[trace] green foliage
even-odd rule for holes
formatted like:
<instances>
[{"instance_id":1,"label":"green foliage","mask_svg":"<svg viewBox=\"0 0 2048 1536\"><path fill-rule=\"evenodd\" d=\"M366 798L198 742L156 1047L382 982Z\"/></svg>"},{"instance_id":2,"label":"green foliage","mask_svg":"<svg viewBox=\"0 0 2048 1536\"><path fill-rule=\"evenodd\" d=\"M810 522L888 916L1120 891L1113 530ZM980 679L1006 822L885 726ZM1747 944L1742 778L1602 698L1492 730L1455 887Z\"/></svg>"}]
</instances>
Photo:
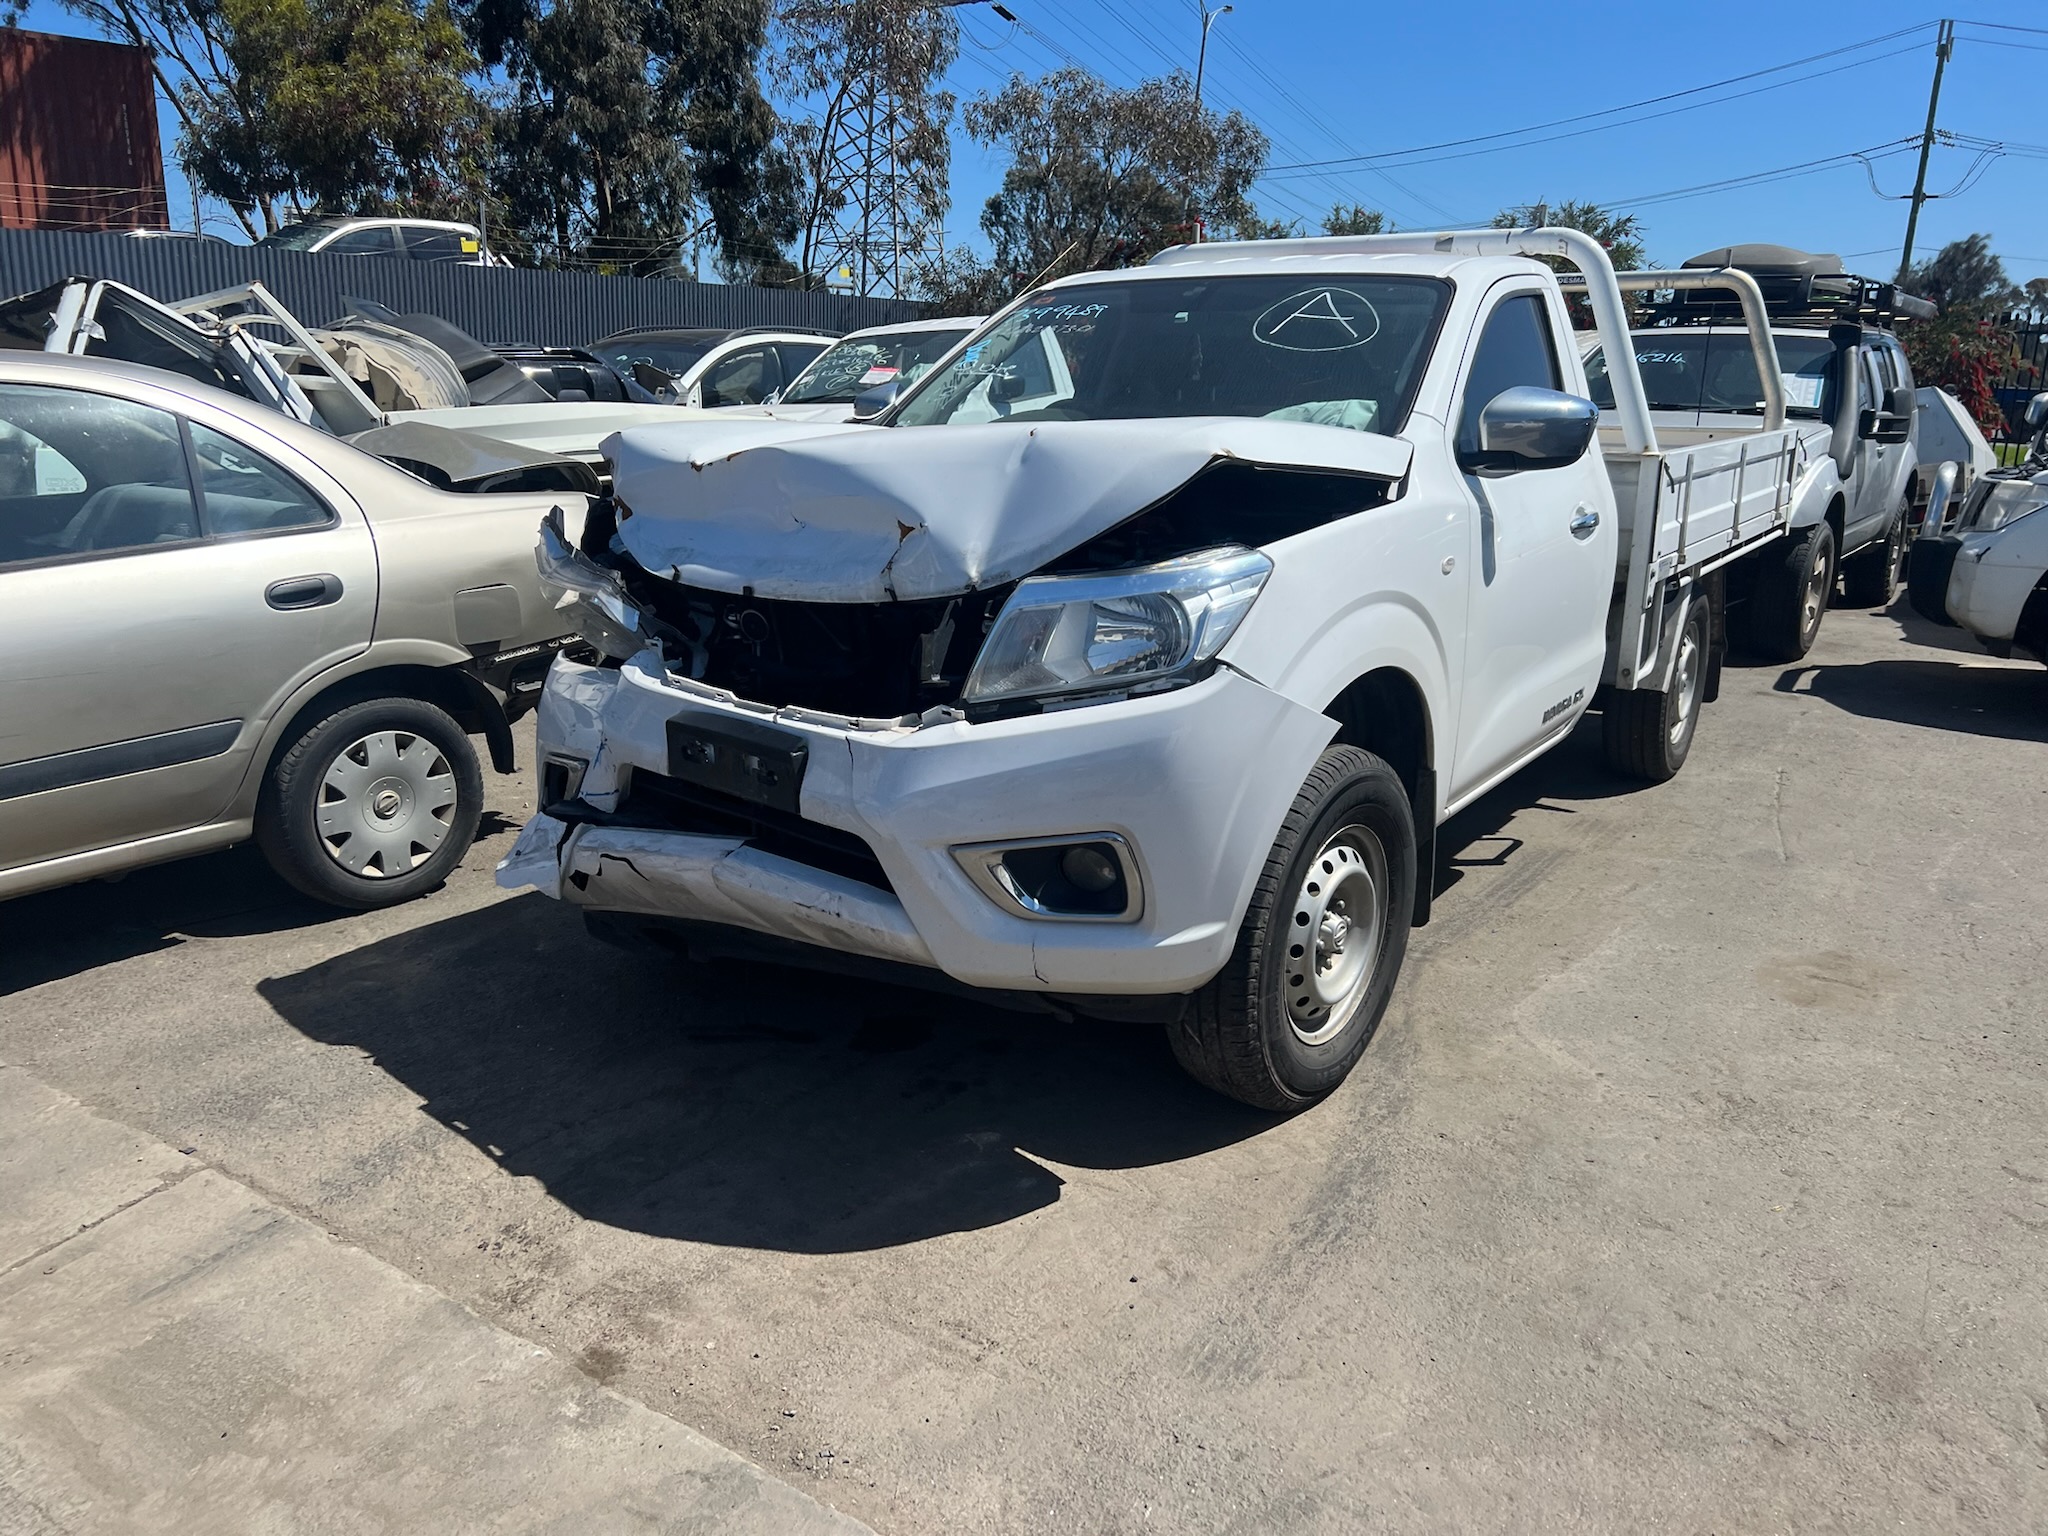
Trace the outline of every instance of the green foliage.
<instances>
[{"instance_id":1,"label":"green foliage","mask_svg":"<svg viewBox=\"0 0 2048 1536\"><path fill-rule=\"evenodd\" d=\"M1501 210L1492 221L1493 227L1507 229L1538 227L1561 227L1581 231L1598 241L1606 250L1616 270L1642 270L1646 260L1642 225L1638 216L1613 214L1593 204L1568 201L1556 204L1542 201Z\"/></svg>"},{"instance_id":2,"label":"green foliage","mask_svg":"<svg viewBox=\"0 0 2048 1536\"><path fill-rule=\"evenodd\" d=\"M225 89L209 91L194 79L183 84L187 126L179 138L179 161L204 191L276 225L278 204L342 212L475 213L484 119L469 79L476 63L442 0L416 10L407 0L219 0L221 51L227 65Z\"/></svg>"},{"instance_id":3,"label":"green foliage","mask_svg":"<svg viewBox=\"0 0 2048 1536\"><path fill-rule=\"evenodd\" d=\"M499 214L494 238L531 261L653 271L675 263L681 250L703 227L715 232L721 268L737 279L773 275L782 262L780 243L793 232L793 190L787 162L774 147L775 118L761 90L757 66L766 36L768 0L462 0L461 21L484 65L503 70L510 86L493 114L491 182Z\"/></svg>"},{"instance_id":4,"label":"green foliage","mask_svg":"<svg viewBox=\"0 0 2048 1536\"><path fill-rule=\"evenodd\" d=\"M1383 211L1353 204L1334 204L1322 221L1323 233L1330 236L1356 235L1367 236L1393 232L1394 227Z\"/></svg>"},{"instance_id":5,"label":"green foliage","mask_svg":"<svg viewBox=\"0 0 2048 1536\"><path fill-rule=\"evenodd\" d=\"M976 142L1005 151L1010 159L1000 189L986 204L980 221L993 246L992 273L977 275L981 293L1011 294L1034 282L1063 273L1140 264L1162 248L1196 238L1199 229L1214 237L1267 232L1247 195L1269 152L1266 137L1240 112L1220 114L1196 103L1188 77L1178 74L1118 89L1079 69L1064 69L1034 82L1017 75L998 94L978 96L965 110L965 129Z\"/></svg>"},{"instance_id":6,"label":"green foliage","mask_svg":"<svg viewBox=\"0 0 2048 1536\"><path fill-rule=\"evenodd\" d=\"M1901 337L1918 384L1935 384L1954 394L1988 434L2004 426L2003 414L1992 392L2022 361L2014 334L2004 322L2004 311L2029 303L2034 285L2024 291L2010 281L2000 259L1990 250L1990 237L1979 232L1944 246L1932 257L1909 268L1904 286L1941 306L1939 319L1901 327ZM2041 298L2048 299L2048 284L2042 284Z\"/></svg>"}]
</instances>

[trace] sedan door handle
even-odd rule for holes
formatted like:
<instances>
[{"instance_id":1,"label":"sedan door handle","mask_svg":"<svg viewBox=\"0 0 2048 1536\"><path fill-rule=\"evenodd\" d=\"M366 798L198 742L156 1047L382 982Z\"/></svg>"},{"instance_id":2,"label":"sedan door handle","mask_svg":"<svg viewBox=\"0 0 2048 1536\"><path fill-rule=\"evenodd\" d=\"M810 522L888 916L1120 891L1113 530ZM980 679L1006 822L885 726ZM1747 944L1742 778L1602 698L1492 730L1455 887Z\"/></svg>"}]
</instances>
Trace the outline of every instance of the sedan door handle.
<instances>
[{"instance_id":1,"label":"sedan door handle","mask_svg":"<svg viewBox=\"0 0 2048 1536\"><path fill-rule=\"evenodd\" d=\"M337 575L323 573L284 579L270 584L265 591L265 601L276 610L294 610L315 608L337 602L343 594L343 584Z\"/></svg>"},{"instance_id":2,"label":"sedan door handle","mask_svg":"<svg viewBox=\"0 0 2048 1536\"><path fill-rule=\"evenodd\" d=\"M1581 506L1571 521L1570 528L1574 534L1588 532L1596 528L1600 521L1598 512L1590 508Z\"/></svg>"}]
</instances>

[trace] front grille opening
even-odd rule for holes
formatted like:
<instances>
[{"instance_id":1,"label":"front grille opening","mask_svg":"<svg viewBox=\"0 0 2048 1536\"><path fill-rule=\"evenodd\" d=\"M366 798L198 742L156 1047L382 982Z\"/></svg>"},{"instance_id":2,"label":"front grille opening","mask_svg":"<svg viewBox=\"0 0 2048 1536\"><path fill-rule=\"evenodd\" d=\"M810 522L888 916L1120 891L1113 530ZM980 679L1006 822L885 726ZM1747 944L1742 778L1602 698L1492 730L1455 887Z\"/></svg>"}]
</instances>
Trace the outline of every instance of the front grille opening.
<instances>
[{"instance_id":1,"label":"front grille opening","mask_svg":"<svg viewBox=\"0 0 2048 1536\"><path fill-rule=\"evenodd\" d=\"M656 773L635 768L611 822L706 835L740 837L763 851L894 894L893 888L869 845L855 834Z\"/></svg>"},{"instance_id":2,"label":"front grille opening","mask_svg":"<svg viewBox=\"0 0 2048 1536\"><path fill-rule=\"evenodd\" d=\"M635 598L648 605L676 639L665 647L671 668L755 703L809 709L853 718L894 719L957 703L987 631L1010 589L1008 585L949 598L896 603L831 603L770 599L691 587L641 574L631 585Z\"/></svg>"}]
</instances>

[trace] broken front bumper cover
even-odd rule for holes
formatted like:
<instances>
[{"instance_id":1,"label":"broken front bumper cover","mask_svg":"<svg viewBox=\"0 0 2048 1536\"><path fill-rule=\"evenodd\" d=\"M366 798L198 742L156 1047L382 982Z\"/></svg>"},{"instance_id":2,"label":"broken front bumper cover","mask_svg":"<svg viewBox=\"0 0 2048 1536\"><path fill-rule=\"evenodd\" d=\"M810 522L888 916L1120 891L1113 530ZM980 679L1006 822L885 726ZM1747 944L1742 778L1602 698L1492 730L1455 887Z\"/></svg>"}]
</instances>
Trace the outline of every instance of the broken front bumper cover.
<instances>
[{"instance_id":1,"label":"broken front bumper cover","mask_svg":"<svg viewBox=\"0 0 2048 1536\"><path fill-rule=\"evenodd\" d=\"M529 822L497 876L506 888L533 887L583 909L728 925L851 955L933 968L968 986L1053 993L1155 995L1193 991L1227 961L1253 885L1288 806L1334 729L1334 722L1227 668L1188 688L1012 720L888 725L833 720L807 711L766 709L669 675L651 651L613 669L558 663L539 706L539 760L575 777L566 794ZM671 720L725 720L735 733L767 725L801 743L804 766L796 806L804 824L852 835L873 852L874 883L733 836L678 829L643 814L633 790L636 773L667 781L673 768ZM1045 921L998 902L971 877L958 852L993 843L1109 835L1122 840L1144 889L1137 919Z\"/></svg>"}]
</instances>

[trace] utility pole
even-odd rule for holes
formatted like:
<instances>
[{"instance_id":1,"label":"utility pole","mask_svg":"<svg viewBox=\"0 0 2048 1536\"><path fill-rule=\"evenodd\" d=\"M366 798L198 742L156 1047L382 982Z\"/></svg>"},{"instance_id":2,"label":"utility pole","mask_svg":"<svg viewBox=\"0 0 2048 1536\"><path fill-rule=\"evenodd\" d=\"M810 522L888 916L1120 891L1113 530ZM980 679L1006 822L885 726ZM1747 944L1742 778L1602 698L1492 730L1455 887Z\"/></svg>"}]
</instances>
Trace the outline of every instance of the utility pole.
<instances>
[{"instance_id":1,"label":"utility pole","mask_svg":"<svg viewBox=\"0 0 2048 1536\"><path fill-rule=\"evenodd\" d=\"M1206 48L1210 29L1220 16L1233 11L1234 5L1225 4L1215 11L1209 11L1206 0L1202 0L1202 26L1197 69L1194 80L1194 104L1198 113L1200 109L1206 58Z\"/></svg>"},{"instance_id":2,"label":"utility pole","mask_svg":"<svg viewBox=\"0 0 2048 1536\"><path fill-rule=\"evenodd\" d=\"M1905 283L1912 263L1918 220L1922 204L1927 200L1925 186L1929 159L1936 132L1936 115L1944 69L1953 49L1955 22L1944 18L1939 25L1934 70L1928 110L1920 150L1916 178L1911 196L1903 250L1896 282Z\"/></svg>"}]
</instances>

